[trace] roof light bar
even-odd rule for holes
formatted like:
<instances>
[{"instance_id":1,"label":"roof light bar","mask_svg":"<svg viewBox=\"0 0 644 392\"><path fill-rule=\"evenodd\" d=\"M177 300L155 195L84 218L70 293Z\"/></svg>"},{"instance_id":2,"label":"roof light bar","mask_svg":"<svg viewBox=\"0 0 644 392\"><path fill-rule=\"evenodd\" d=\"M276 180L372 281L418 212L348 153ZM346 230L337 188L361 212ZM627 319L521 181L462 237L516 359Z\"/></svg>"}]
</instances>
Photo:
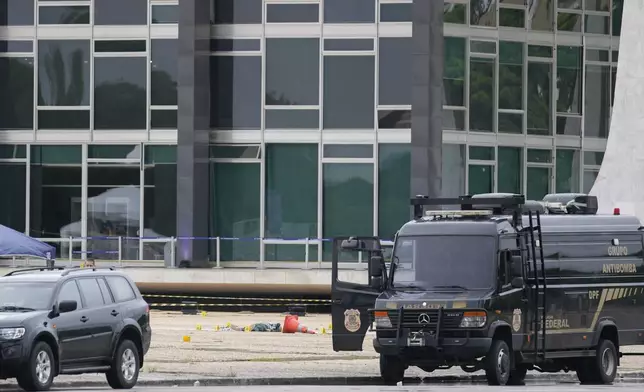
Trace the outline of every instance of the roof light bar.
<instances>
[{"instance_id":1,"label":"roof light bar","mask_svg":"<svg viewBox=\"0 0 644 392\"><path fill-rule=\"evenodd\" d=\"M489 216L493 214L493 211L489 210L429 210L424 212L426 216Z\"/></svg>"}]
</instances>

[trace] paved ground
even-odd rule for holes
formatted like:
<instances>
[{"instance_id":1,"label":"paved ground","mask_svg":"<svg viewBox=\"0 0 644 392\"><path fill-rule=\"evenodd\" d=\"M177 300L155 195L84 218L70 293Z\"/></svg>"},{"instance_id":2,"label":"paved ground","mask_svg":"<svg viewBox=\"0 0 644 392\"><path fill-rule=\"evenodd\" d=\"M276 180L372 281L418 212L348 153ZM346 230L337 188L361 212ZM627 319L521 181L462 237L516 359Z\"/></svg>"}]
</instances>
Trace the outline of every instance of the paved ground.
<instances>
[{"instance_id":1,"label":"paved ground","mask_svg":"<svg viewBox=\"0 0 644 392\"><path fill-rule=\"evenodd\" d=\"M152 312L153 341L151 349L147 356L140 378L141 385L156 385L174 382L182 386L191 385L194 380L206 381L216 379L227 382L245 379L255 383L260 379L289 380L305 378L332 378L339 379L348 377L378 378L378 357L372 348L371 337L366 338L363 352L333 352L330 334L286 334L271 332L256 332L222 331L227 323L242 328L255 322L283 322L284 316L273 314L210 313L204 316L175 313ZM101 387L105 382L104 375L82 375L78 376L61 376L55 381L60 386L83 382ZM466 376L459 368L426 373L416 368L411 368L406 372L407 377L419 378L447 376ZM639 372L639 377L644 378L644 357L624 357L620 372ZM330 315L317 315L299 318L301 322L311 328L327 328L330 322ZM565 378L570 381L576 381L575 373L568 373ZM0 388L13 384L13 381L0 381ZM644 345L628 349L644 353ZM190 336L190 342L183 342L183 336ZM538 373L530 372L528 378L534 378ZM309 380L306 384L318 384ZM335 380L336 385L343 383ZM201 330L196 330L199 323Z\"/></svg>"},{"instance_id":2,"label":"paved ground","mask_svg":"<svg viewBox=\"0 0 644 392\"><path fill-rule=\"evenodd\" d=\"M131 391L156 392L227 392L231 391L248 392L328 392L329 386L273 386L233 387L228 386L224 387L202 387L198 388L192 387L136 387ZM500 387L492 387L484 385L470 385L438 386L394 386L390 387L368 386L333 387L333 392L452 392L487 392L498 391ZM513 392L587 392L619 390L621 392L641 392L641 384L615 384L610 386L585 387L580 385L558 384L537 384L525 386L515 387L503 387L502 391ZM61 392L66 391L113 391L112 389L96 388L72 389L56 389ZM1 392L18 390L14 388L8 389L0 388Z\"/></svg>"}]
</instances>

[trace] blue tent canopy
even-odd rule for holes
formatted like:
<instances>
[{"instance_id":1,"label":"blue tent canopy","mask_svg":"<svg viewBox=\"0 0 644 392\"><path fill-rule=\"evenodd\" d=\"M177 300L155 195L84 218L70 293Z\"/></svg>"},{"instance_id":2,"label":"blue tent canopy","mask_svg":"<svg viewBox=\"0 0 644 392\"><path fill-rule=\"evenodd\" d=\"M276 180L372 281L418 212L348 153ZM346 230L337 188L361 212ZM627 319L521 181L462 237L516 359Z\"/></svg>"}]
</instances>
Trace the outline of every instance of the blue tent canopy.
<instances>
[{"instance_id":1,"label":"blue tent canopy","mask_svg":"<svg viewBox=\"0 0 644 392\"><path fill-rule=\"evenodd\" d=\"M24 234L2 225L0 225L0 256L21 256L36 257L46 259L54 259L56 254L55 247L25 235Z\"/></svg>"}]
</instances>

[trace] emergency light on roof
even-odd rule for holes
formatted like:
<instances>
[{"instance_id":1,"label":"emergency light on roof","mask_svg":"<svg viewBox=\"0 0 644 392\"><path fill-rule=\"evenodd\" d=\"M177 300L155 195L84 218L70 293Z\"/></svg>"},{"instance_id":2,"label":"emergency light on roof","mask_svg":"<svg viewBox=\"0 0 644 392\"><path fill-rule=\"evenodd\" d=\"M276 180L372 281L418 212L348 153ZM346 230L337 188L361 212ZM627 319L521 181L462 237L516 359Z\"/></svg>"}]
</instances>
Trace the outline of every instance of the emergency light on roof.
<instances>
[{"instance_id":1,"label":"emergency light on roof","mask_svg":"<svg viewBox=\"0 0 644 392\"><path fill-rule=\"evenodd\" d=\"M490 216L493 212L490 210L429 210L425 212L425 216Z\"/></svg>"}]
</instances>

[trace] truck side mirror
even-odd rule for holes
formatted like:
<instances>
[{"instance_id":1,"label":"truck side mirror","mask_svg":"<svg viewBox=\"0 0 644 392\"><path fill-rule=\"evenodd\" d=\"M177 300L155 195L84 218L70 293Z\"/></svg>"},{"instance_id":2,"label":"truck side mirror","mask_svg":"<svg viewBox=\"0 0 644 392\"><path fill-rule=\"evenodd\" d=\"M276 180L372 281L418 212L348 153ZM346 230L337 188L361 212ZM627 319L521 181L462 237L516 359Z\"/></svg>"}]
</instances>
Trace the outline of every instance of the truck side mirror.
<instances>
[{"instance_id":1,"label":"truck side mirror","mask_svg":"<svg viewBox=\"0 0 644 392\"><path fill-rule=\"evenodd\" d=\"M514 277L511 282L512 289L513 288L523 288L524 286L524 281L522 277Z\"/></svg>"},{"instance_id":2,"label":"truck side mirror","mask_svg":"<svg viewBox=\"0 0 644 392\"><path fill-rule=\"evenodd\" d=\"M373 289L380 290L382 289L384 283L383 281L383 277L381 276L377 276L379 277L372 276L370 279L370 285Z\"/></svg>"},{"instance_id":3,"label":"truck side mirror","mask_svg":"<svg viewBox=\"0 0 644 392\"><path fill-rule=\"evenodd\" d=\"M372 256L370 259L370 264L369 268L370 272L370 276L373 278L381 278L383 275L383 264L384 260L382 256Z\"/></svg>"},{"instance_id":4,"label":"truck side mirror","mask_svg":"<svg viewBox=\"0 0 644 392\"><path fill-rule=\"evenodd\" d=\"M348 238L350 239L343 240L341 244L341 248L344 250L354 250L365 247L361 246L362 241L358 241L357 239L353 238Z\"/></svg>"}]
</instances>

